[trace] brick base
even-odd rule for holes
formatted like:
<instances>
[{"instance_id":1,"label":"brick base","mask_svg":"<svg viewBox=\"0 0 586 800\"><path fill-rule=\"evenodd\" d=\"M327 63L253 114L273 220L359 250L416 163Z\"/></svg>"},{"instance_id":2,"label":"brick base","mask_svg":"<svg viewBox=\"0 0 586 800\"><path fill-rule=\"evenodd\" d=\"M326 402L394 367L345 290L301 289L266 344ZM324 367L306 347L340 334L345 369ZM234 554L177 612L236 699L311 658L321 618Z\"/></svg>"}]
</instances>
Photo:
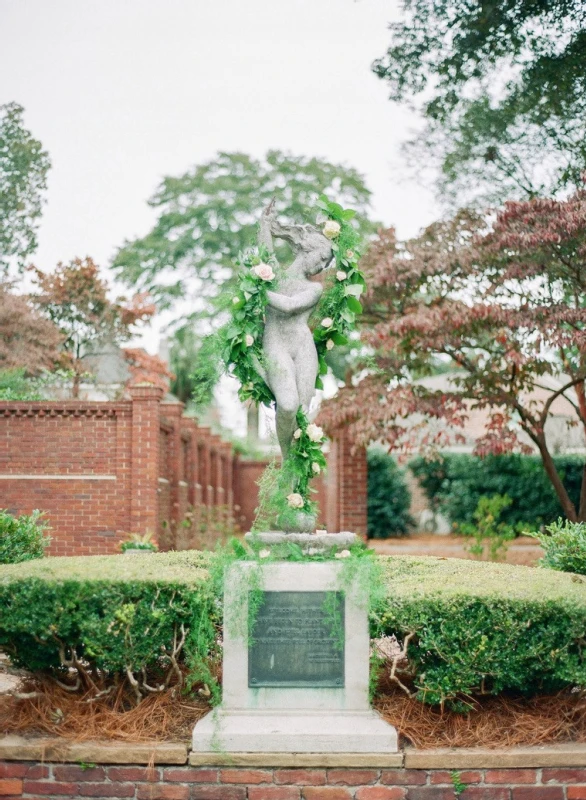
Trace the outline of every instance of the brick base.
<instances>
[{"instance_id":1,"label":"brick base","mask_svg":"<svg viewBox=\"0 0 586 800\"><path fill-rule=\"evenodd\" d=\"M27 798L31 800L43 798L133 798L137 800L452 800L456 797L451 772L444 770L404 769L284 768L255 768L156 766L120 766L84 764L44 764L36 762L4 761L0 763L0 798ZM458 796L463 800L586 800L586 768L532 768L463 770L458 772L459 779L469 787Z\"/></svg>"}]
</instances>

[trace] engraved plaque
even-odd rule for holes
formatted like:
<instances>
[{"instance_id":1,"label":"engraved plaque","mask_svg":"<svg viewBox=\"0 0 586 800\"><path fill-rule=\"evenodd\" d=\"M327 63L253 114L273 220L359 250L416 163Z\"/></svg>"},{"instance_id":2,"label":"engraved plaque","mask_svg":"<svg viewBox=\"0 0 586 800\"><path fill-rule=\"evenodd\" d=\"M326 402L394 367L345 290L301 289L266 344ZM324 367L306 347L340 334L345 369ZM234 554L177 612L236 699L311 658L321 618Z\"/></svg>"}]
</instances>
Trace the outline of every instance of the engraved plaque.
<instances>
[{"instance_id":1,"label":"engraved plaque","mask_svg":"<svg viewBox=\"0 0 586 800\"><path fill-rule=\"evenodd\" d=\"M339 688L344 686L344 594L340 592L319 592L271 591L263 593L263 600L256 617L249 647L249 687L334 687Z\"/></svg>"}]
</instances>

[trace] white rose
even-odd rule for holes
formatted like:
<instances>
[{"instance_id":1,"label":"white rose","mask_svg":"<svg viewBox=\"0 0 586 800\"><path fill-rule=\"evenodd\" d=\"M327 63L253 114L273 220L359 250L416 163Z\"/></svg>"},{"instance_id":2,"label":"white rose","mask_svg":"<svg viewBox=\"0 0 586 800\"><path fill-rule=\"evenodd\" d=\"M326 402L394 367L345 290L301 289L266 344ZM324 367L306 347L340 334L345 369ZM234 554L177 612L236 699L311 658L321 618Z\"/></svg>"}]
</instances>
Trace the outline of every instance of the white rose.
<instances>
[{"instance_id":1,"label":"white rose","mask_svg":"<svg viewBox=\"0 0 586 800\"><path fill-rule=\"evenodd\" d=\"M346 259L351 260L354 258L354 251L350 249L348 249L345 254Z\"/></svg>"},{"instance_id":2,"label":"white rose","mask_svg":"<svg viewBox=\"0 0 586 800\"><path fill-rule=\"evenodd\" d=\"M332 339L328 339L326 343L326 348L328 351L334 348L335 344L333 340Z\"/></svg>"},{"instance_id":3,"label":"white rose","mask_svg":"<svg viewBox=\"0 0 586 800\"><path fill-rule=\"evenodd\" d=\"M293 438L297 440L301 437L302 433L302 431L299 427L298 429L296 429L293 435Z\"/></svg>"},{"instance_id":4,"label":"white rose","mask_svg":"<svg viewBox=\"0 0 586 800\"><path fill-rule=\"evenodd\" d=\"M262 558L267 558L270 556L271 552L269 549L263 549L259 551L259 557Z\"/></svg>"},{"instance_id":5,"label":"white rose","mask_svg":"<svg viewBox=\"0 0 586 800\"><path fill-rule=\"evenodd\" d=\"M236 296L232 298L232 303L235 305L239 303L240 302L240 298Z\"/></svg>"},{"instance_id":6,"label":"white rose","mask_svg":"<svg viewBox=\"0 0 586 800\"><path fill-rule=\"evenodd\" d=\"M347 273L341 270L340 270L336 272L336 277L338 281L342 281L346 279L347 275Z\"/></svg>"},{"instance_id":7,"label":"white rose","mask_svg":"<svg viewBox=\"0 0 586 800\"><path fill-rule=\"evenodd\" d=\"M318 475L319 475L321 471L321 467L320 466L317 462L313 462L312 465L312 470L313 474Z\"/></svg>"},{"instance_id":8,"label":"white rose","mask_svg":"<svg viewBox=\"0 0 586 800\"><path fill-rule=\"evenodd\" d=\"M351 556L351 554L349 550L346 549L336 553L335 556L337 558L346 558Z\"/></svg>"},{"instance_id":9,"label":"white rose","mask_svg":"<svg viewBox=\"0 0 586 800\"><path fill-rule=\"evenodd\" d=\"M273 280L275 276L272 267L268 264L262 262L252 268L252 271L256 276L265 281Z\"/></svg>"},{"instance_id":10,"label":"white rose","mask_svg":"<svg viewBox=\"0 0 586 800\"><path fill-rule=\"evenodd\" d=\"M328 328L332 326L333 325L333 321L331 318L327 317L323 319L322 318L321 324L324 328Z\"/></svg>"},{"instance_id":11,"label":"white rose","mask_svg":"<svg viewBox=\"0 0 586 800\"><path fill-rule=\"evenodd\" d=\"M304 502L302 496L298 493L292 493L287 496L288 505L292 508L303 508Z\"/></svg>"},{"instance_id":12,"label":"white rose","mask_svg":"<svg viewBox=\"0 0 586 800\"><path fill-rule=\"evenodd\" d=\"M245 343L247 347L249 347L253 345L255 340L254 341L254 337L250 334L246 334L245 339Z\"/></svg>"},{"instance_id":13,"label":"white rose","mask_svg":"<svg viewBox=\"0 0 586 800\"><path fill-rule=\"evenodd\" d=\"M336 238L339 234L341 230L341 227L339 223L333 220L328 220L324 226L323 230L323 234L330 240Z\"/></svg>"},{"instance_id":14,"label":"white rose","mask_svg":"<svg viewBox=\"0 0 586 800\"><path fill-rule=\"evenodd\" d=\"M324 435L323 429L312 422L307 428L307 434L312 442L319 442L323 439Z\"/></svg>"}]
</instances>

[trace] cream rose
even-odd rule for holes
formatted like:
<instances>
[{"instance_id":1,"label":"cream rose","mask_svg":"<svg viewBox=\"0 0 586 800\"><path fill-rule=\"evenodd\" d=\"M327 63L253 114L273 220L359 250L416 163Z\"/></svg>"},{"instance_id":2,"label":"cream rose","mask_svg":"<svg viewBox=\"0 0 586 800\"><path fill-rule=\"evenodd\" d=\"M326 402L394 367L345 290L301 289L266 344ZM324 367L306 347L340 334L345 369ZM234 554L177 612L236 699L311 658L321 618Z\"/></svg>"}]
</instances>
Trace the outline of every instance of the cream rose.
<instances>
[{"instance_id":1,"label":"cream rose","mask_svg":"<svg viewBox=\"0 0 586 800\"><path fill-rule=\"evenodd\" d=\"M336 277L338 281L342 281L346 279L347 275L347 273L341 270L340 270L336 272Z\"/></svg>"},{"instance_id":2,"label":"cream rose","mask_svg":"<svg viewBox=\"0 0 586 800\"><path fill-rule=\"evenodd\" d=\"M245 339L245 343L247 347L249 347L253 345L255 340L254 341L254 337L250 334L246 334Z\"/></svg>"},{"instance_id":3,"label":"cream rose","mask_svg":"<svg viewBox=\"0 0 586 800\"><path fill-rule=\"evenodd\" d=\"M287 496L287 500L289 507L298 509L303 507L304 503L302 496L298 493L292 493Z\"/></svg>"},{"instance_id":4,"label":"cream rose","mask_svg":"<svg viewBox=\"0 0 586 800\"><path fill-rule=\"evenodd\" d=\"M265 281L269 281L274 279L275 275L272 266L263 262L253 267L251 271L259 278Z\"/></svg>"},{"instance_id":5,"label":"cream rose","mask_svg":"<svg viewBox=\"0 0 586 800\"><path fill-rule=\"evenodd\" d=\"M293 435L293 438L297 440L301 437L302 433L301 429L299 428L297 429L296 429Z\"/></svg>"},{"instance_id":6,"label":"cream rose","mask_svg":"<svg viewBox=\"0 0 586 800\"><path fill-rule=\"evenodd\" d=\"M259 551L259 557L262 559L267 558L269 557L271 553L269 549L263 549Z\"/></svg>"},{"instance_id":7,"label":"cream rose","mask_svg":"<svg viewBox=\"0 0 586 800\"><path fill-rule=\"evenodd\" d=\"M327 238L331 240L337 237L341 231L341 227L339 223L333 220L328 220L324 226L323 233Z\"/></svg>"},{"instance_id":8,"label":"cream rose","mask_svg":"<svg viewBox=\"0 0 586 800\"><path fill-rule=\"evenodd\" d=\"M327 317L323 319L322 318L321 324L324 328L328 328L332 326L333 325L333 321L331 318Z\"/></svg>"},{"instance_id":9,"label":"cream rose","mask_svg":"<svg viewBox=\"0 0 586 800\"><path fill-rule=\"evenodd\" d=\"M349 550L346 549L336 553L335 556L337 558L346 558L351 556L351 554Z\"/></svg>"},{"instance_id":10,"label":"cream rose","mask_svg":"<svg viewBox=\"0 0 586 800\"><path fill-rule=\"evenodd\" d=\"M320 466L317 462L313 462L312 465L312 470L313 474L318 475L319 475L321 471L321 467Z\"/></svg>"},{"instance_id":11,"label":"cream rose","mask_svg":"<svg viewBox=\"0 0 586 800\"><path fill-rule=\"evenodd\" d=\"M346 259L351 260L354 258L354 251L350 249L348 249L345 254Z\"/></svg>"},{"instance_id":12,"label":"cream rose","mask_svg":"<svg viewBox=\"0 0 586 800\"><path fill-rule=\"evenodd\" d=\"M324 433L322 428L313 423L310 423L307 428L307 434L312 442L320 442L324 437Z\"/></svg>"},{"instance_id":13,"label":"cream rose","mask_svg":"<svg viewBox=\"0 0 586 800\"><path fill-rule=\"evenodd\" d=\"M335 344L333 340L332 339L328 339L326 343L326 348L328 351L334 348Z\"/></svg>"},{"instance_id":14,"label":"cream rose","mask_svg":"<svg viewBox=\"0 0 586 800\"><path fill-rule=\"evenodd\" d=\"M239 303L240 302L240 298L236 296L232 298L232 303L235 305Z\"/></svg>"}]
</instances>

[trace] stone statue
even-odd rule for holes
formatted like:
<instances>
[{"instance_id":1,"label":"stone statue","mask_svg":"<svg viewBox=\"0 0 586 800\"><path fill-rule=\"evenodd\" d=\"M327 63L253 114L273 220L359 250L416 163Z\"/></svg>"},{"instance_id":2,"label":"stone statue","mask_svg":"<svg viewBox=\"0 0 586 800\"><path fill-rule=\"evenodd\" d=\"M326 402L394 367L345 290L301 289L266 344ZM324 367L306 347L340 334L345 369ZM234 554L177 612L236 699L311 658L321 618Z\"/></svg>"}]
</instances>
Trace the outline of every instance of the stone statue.
<instances>
[{"instance_id":1,"label":"stone statue","mask_svg":"<svg viewBox=\"0 0 586 800\"><path fill-rule=\"evenodd\" d=\"M294 259L279 277L276 291L268 291L268 303L262 350L265 357L264 373L268 384L276 399L276 429L283 460L287 457L297 425L295 417L300 406L307 412L315 387L318 370L318 357L308 320L322 293L322 286L308 278L324 270L331 261L333 254L331 242L321 231L311 225L284 225L274 218L273 200L261 215L259 242L273 252L273 236L287 241L295 251Z\"/></svg>"}]
</instances>

